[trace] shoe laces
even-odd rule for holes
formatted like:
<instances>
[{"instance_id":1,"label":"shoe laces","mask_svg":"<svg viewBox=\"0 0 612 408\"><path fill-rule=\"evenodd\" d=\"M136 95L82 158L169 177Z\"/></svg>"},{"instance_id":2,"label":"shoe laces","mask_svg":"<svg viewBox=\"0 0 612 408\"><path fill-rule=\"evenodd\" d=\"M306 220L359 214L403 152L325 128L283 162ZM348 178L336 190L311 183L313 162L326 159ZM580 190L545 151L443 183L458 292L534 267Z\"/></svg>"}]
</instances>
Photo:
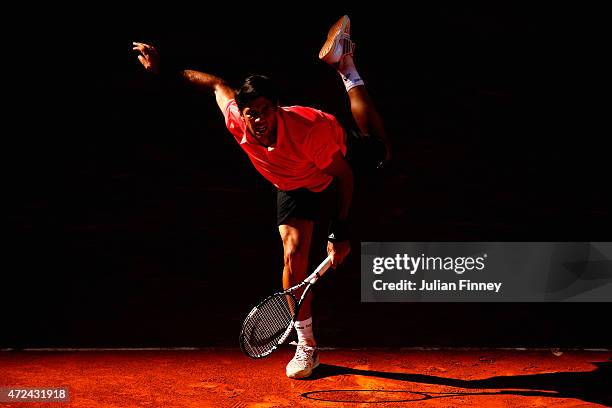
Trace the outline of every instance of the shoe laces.
<instances>
[{"instance_id":1,"label":"shoe laces","mask_svg":"<svg viewBox=\"0 0 612 408\"><path fill-rule=\"evenodd\" d=\"M309 362L313 355L316 348L312 347L303 345L298 345L297 348L295 356L295 360L301 362Z\"/></svg>"},{"instance_id":2,"label":"shoe laces","mask_svg":"<svg viewBox=\"0 0 612 408\"><path fill-rule=\"evenodd\" d=\"M339 42L339 43L342 47L343 51L343 56L348 54L353 56L355 48L355 43L350 40L350 36L345 38L341 38Z\"/></svg>"}]
</instances>

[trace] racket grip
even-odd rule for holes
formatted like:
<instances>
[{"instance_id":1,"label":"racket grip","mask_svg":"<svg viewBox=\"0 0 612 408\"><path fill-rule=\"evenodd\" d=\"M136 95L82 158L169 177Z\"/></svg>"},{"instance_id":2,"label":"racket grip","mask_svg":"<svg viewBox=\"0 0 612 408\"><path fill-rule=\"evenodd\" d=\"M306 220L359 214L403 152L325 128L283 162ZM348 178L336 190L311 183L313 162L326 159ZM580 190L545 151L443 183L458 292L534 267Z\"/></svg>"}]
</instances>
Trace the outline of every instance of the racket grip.
<instances>
[{"instance_id":1,"label":"racket grip","mask_svg":"<svg viewBox=\"0 0 612 408\"><path fill-rule=\"evenodd\" d=\"M306 280L307 281L312 284L313 284L330 268L331 264L331 255L328 255L325 259L315 270Z\"/></svg>"}]
</instances>

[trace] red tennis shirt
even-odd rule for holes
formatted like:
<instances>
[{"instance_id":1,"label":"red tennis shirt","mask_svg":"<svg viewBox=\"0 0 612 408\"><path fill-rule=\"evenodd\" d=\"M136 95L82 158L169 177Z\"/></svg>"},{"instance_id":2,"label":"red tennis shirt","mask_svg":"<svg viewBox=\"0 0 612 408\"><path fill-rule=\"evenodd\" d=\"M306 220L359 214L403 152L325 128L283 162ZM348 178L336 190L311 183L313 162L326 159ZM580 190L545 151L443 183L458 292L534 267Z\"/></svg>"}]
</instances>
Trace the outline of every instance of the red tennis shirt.
<instances>
[{"instance_id":1,"label":"red tennis shirt","mask_svg":"<svg viewBox=\"0 0 612 408\"><path fill-rule=\"evenodd\" d=\"M297 106L281 107L277 110L277 139L274 147L266 147L262 145L250 135L235 100L230 100L224 111L226 126L259 172L277 188L286 191L303 188L316 192L322 191L331 183L333 178L321 170L331 164L333 154L339 150L345 156L346 150L344 130L333 116L313 108Z\"/></svg>"}]
</instances>

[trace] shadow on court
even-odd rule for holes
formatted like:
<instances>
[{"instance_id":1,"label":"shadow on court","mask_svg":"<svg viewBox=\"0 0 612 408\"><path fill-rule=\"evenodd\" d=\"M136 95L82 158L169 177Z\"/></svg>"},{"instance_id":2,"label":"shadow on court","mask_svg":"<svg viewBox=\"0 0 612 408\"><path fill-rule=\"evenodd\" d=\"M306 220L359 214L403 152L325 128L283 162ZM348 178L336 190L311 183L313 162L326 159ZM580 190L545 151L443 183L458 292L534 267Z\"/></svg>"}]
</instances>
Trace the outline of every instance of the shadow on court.
<instances>
[{"instance_id":1,"label":"shadow on court","mask_svg":"<svg viewBox=\"0 0 612 408\"><path fill-rule=\"evenodd\" d=\"M560 372L528 375L498 376L476 380L467 380L427 375L357 369L327 364L321 364L309 380L312 381L334 376L347 375L357 375L425 384L449 386L467 389L495 389L499 391L457 392L433 392L392 390L331 390L311 391L301 394L306 398L320 401L335 402L410 402L466 395L486 395L493 396L510 395L538 397L573 398L612 407L612 360L605 362L593 362L597 369L587 372Z\"/></svg>"}]
</instances>

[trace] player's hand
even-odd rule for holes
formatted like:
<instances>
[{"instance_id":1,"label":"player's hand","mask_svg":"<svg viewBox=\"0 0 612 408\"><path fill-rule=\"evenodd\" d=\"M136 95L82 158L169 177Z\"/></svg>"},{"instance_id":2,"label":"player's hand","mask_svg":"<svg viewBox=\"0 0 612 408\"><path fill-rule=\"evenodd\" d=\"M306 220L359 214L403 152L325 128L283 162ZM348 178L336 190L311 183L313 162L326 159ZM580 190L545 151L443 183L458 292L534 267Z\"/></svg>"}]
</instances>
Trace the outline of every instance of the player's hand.
<instances>
[{"instance_id":1,"label":"player's hand","mask_svg":"<svg viewBox=\"0 0 612 408\"><path fill-rule=\"evenodd\" d=\"M137 57L140 62L147 71L157 74L159 74L159 70L160 60L159 54L155 47L148 44L137 42L133 42L133 50L139 52Z\"/></svg>"},{"instance_id":2,"label":"player's hand","mask_svg":"<svg viewBox=\"0 0 612 408\"><path fill-rule=\"evenodd\" d=\"M350 252L351 248L349 240L338 242L334 242L328 241L327 247L327 251L328 255L331 255L331 267L335 269L337 266L343 262L345 258Z\"/></svg>"}]
</instances>

